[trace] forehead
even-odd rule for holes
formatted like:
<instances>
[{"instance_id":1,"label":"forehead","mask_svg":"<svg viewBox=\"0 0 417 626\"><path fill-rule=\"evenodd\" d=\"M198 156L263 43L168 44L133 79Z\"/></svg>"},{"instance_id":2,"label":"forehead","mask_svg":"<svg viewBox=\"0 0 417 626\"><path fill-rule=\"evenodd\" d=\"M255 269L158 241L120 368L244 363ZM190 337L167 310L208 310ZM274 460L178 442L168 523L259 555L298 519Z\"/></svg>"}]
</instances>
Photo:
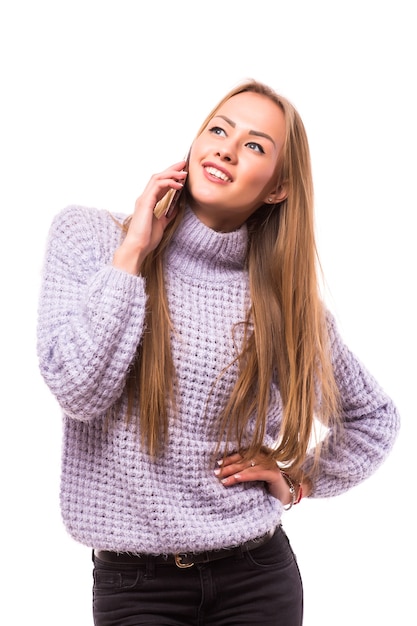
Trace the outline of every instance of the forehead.
<instances>
[{"instance_id":1,"label":"forehead","mask_svg":"<svg viewBox=\"0 0 417 626\"><path fill-rule=\"evenodd\" d=\"M285 136L285 117L281 107L268 97L263 95L251 92L245 92L233 96L219 107L214 116L224 116L231 120L239 129L252 130L271 134L280 144Z\"/></svg>"}]
</instances>

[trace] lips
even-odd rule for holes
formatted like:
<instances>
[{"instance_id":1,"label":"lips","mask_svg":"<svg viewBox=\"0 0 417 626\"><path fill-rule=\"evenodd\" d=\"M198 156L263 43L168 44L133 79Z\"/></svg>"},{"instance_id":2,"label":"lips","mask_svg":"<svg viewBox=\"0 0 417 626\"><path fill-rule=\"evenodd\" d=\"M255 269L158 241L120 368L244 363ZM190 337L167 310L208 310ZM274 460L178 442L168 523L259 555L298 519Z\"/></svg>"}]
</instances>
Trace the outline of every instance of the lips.
<instances>
[{"instance_id":1,"label":"lips","mask_svg":"<svg viewBox=\"0 0 417 626\"><path fill-rule=\"evenodd\" d=\"M229 184L233 180L231 174L225 169L213 164L205 163L203 166L204 170L209 177Z\"/></svg>"}]
</instances>

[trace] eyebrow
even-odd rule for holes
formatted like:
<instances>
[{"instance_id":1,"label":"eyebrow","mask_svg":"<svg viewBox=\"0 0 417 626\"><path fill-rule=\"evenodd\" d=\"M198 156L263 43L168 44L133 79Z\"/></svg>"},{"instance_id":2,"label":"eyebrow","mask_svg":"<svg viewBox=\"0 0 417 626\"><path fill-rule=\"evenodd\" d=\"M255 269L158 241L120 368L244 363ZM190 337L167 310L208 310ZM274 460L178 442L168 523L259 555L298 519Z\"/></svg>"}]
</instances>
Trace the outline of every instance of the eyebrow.
<instances>
[{"instance_id":1,"label":"eyebrow","mask_svg":"<svg viewBox=\"0 0 417 626\"><path fill-rule=\"evenodd\" d=\"M261 137L265 138L269 140L273 143L274 146L276 146L275 142L270 135L267 134L260 131L253 130L249 130L249 134L252 135ZM219 117L225 120L228 124L234 128L236 127L236 123L232 120L226 116L220 114L216 116L213 117Z\"/></svg>"}]
</instances>

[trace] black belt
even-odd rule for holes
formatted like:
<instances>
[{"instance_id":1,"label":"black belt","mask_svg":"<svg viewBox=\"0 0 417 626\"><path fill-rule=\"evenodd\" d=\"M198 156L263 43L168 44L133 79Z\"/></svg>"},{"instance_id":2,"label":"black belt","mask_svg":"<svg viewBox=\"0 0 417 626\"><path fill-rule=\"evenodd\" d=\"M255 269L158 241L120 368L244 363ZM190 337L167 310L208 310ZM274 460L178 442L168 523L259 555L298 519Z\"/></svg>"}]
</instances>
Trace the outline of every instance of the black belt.
<instances>
[{"instance_id":1,"label":"black belt","mask_svg":"<svg viewBox=\"0 0 417 626\"><path fill-rule=\"evenodd\" d=\"M275 529L273 529L261 537L246 542L235 548L228 548L195 553L193 552L163 555L153 555L143 554L135 555L127 553L119 553L110 551L94 550L94 556L98 559L104 562L122 565L145 565L150 562L161 565L175 565L180 568L187 568L191 567L195 564L201 564L233 556L240 552L246 552L257 548L263 545L269 541L275 533Z\"/></svg>"}]
</instances>

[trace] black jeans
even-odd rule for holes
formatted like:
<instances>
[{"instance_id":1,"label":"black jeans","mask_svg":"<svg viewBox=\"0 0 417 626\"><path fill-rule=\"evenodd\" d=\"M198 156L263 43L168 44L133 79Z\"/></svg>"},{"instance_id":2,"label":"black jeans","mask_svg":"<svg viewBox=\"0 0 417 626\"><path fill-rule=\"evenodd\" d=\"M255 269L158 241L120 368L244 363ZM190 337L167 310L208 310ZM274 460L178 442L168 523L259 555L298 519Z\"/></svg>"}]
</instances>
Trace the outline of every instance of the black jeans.
<instances>
[{"instance_id":1,"label":"black jeans","mask_svg":"<svg viewBox=\"0 0 417 626\"><path fill-rule=\"evenodd\" d=\"M279 626L301 626L303 611L303 594L301 578L294 554L284 531L279 527L269 542L249 552L236 551L234 555L202 565L196 564L186 569L180 569L174 565L153 565L149 562L142 565L120 565L105 563L94 557L93 615L96 626Z\"/></svg>"}]
</instances>

